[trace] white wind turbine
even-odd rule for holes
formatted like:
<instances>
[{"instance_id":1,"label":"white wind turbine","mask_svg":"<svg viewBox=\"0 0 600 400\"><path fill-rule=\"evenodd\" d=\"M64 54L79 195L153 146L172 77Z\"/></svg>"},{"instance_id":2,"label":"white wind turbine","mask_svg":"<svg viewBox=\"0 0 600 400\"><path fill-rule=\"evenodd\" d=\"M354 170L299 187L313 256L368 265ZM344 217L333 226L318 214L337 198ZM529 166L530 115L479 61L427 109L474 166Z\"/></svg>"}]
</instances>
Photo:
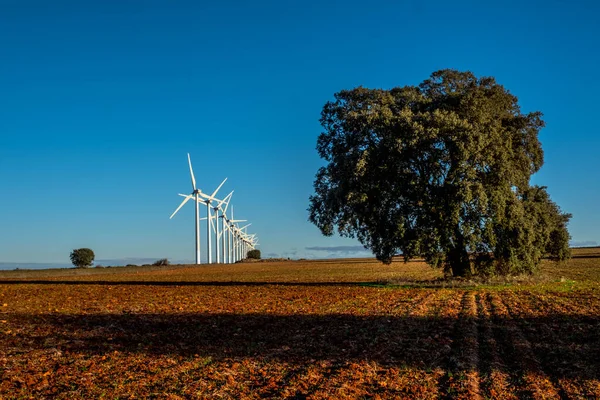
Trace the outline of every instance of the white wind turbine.
<instances>
[{"instance_id":1,"label":"white wind turbine","mask_svg":"<svg viewBox=\"0 0 600 400\"><path fill-rule=\"evenodd\" d=\"M208 264L212 263L211 239L212 235L211 234L210 227L212 223L211 208L211 201L221 201L214 197L218 191L223 185L227 179L226 177L210 196L202 196L205 198L204 202L207 207L207 215L209 223L207 223L207 244Z\"/></svg>"},{"instance_id":2,"label":"white wind turbine","mask_svg":"<svg viewBox=\"0 0 600 400\"><path fill-rule=\"evenodd\" d=\"M241 230L238 225L237 223L233 228L234 237L234 241L233 252L234 262L236 262L242 259L243 232Z\"/></svg>"},{"instance_id":3,"label":"white wind turbine","mask_svg":"<svg viewBox=\"0 0 600 400\"><path fill-rule=\"evenodd\" d=\"M234 191L232 191L221 201L217 205L214 209L215 224L216 228L215 231L216 253L216 262L217 264L221 262L221 243L220 239L222 235L220 231L220 224L219 222L221 218L223 218L225 212L221 207L225 202L226 204L225 210ZM219 216L219 210L220 210L223 215Z\"/></svg>"},{"instance_id":4,"label":"white wind turbine","mask_svg":"<svg viewBox=\"0 0 600 400\"><path fill-rule=\"evenodd\" d=\"M229 263L235 263L238 259L238 239L239 241L238 228L233 224L240 222L244 222L247 220L235 220L233 216L233 206L232 204L231 213L232 217L231 220L226 220L228 226L229 234L228 249L229 257Z\"/></svg>"},{"instance_id":5,"label":"white wind turbine","mask_svg":"<svg viewBox=\"0 0 600 400\"><path fill-rule=\"evenodd\" d=\"M219 222L219 218L223 217L218 215L218 210L221 210L223 214L225 209L226 210L229 203L230 198L234 192L232 191L222 200L215 199L213 196L211 199L219 202L215 207L211 207L215 210L214 215L210 215L210 225L213 229L212 233L209 228L208 233L209 238L214 232L216 239L216 247L217 263L219 263L220 245L219 240L222 234L220 231ZM206 200L197 200L201 203L206 203ZM222 206L225 202L226 206L223 211ZM183 197L187 197L188 195L178 194ZM209 245L209 250L212 254L210 243ZM201 219L204 220L209 218L207 217ZM217 221L213 224L213 219ZM220 186L224 183L223 182Z\"/></svg>"},{"instance_id":6,"label":"white wind turbine","mask_svg":"<svg viewBox=\"0 0 600 400\"><path fill-rule=\"evenodd\" d=\"M196 250L196 264L200 264L200 229L199 220L200 222L199 213L199 197L203 197L210 203L211 200L217 200L213 197L224 182L215 191L211 197L201 192L201 190L196 187L196 183L194 174L189 153L187 153L189 166L192 185L192 190L191 194L187 195L180 195L186 197L179 206L173 213L170 217L171 220L175 215L184 205L188 201L193 198L195 199L195 228ZM208 220L209 230L210 228L210 211L207 216L209 221ZM210 234L209 236L209 242L210 240Z\"/></svg>"},{"instance_id":7,"label":"white wind turbine","mask_svg":"<svg viewBox=\"0 0 600 400\"><path fill-rule=\"evenodd\" d=\"M228 222L226 215L227 208L228 208L231 201L231 197L233 193L233 191L225 198L230 197L225 204L225 208L221 210L221 216L218 218L221 219L221 228L222 228L221 232L217 234L217 244L220 239L222 241L221 254L223 264L228 262L226 257L227 251L227 240L229 236L228 231L226 234L226 230L229 230ZM217 228L219 225L219 221L217 218Z\"/></svg>"},{"instance_id":8,"label":"white wind turbine","mask_svg":"<svg viewBox=\"0 0 600 400\"><path fill-rule=\"evenodd\" d=\"M241 228L238 228L239 238L239 240L238 259L244 259L247 253L246 245L248 236L245 231L247 227L248 227L253 224L251 223L246 225Z\"/></svg>"},{"instance_id":9,"label":"white wind turbine","mask_svg":"<svg viewBox=\"0 0 600 400\"><path fill-rule=\"evenodd\" d=\"M191 178L192 186L192 192L190 195L186 195L185 198L179 206L173 213L170 217L171 220L175 214L182 208L184 204L192 198L195 198L195 222L196 256L196 264L200 264L200 245L199 216L199 208L198 199L200 195L201 191L196 188L196 183L193 171L190 156L188 152L188 160Z\"/></svg>"},{"instance_id":10,"label":"white wind turbine","mask_svg":"<svg viewBox=\"0 0 600 400\"><path fill-rule=\"evenodd\" d=\"M247 235L246 236L246 240L248 247L250 250L255 248L255 247L258 243L258 239L256 238L256 234L249 234Z\"/></svg>"}]
</instances>

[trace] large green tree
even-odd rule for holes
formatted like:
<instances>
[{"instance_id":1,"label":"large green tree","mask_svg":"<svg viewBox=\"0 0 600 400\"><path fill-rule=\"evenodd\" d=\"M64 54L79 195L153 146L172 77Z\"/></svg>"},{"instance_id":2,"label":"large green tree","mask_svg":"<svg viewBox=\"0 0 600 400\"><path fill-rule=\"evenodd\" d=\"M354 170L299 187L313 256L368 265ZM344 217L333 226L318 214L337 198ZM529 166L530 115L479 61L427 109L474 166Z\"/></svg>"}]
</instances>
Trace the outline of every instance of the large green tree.
<instances>
[{"instance_id":1,"label":"large green tree","mask_svg":"<svg viewBox=\"0 0 600 400\"><path fill-rule=\"evenodd\" d=\"M421 256L433 266L441 266L455 276L466 276L474 272L507 274L534 272L545 254L560 261L569 257L567 224L570 217L551 201L545 187L530 186L530 177L543 165L543 152L537 135L544 125L541 112L521 113L517 98L490 77L478 78L469 72L442 69L417 86L400 87L389 90L359 88L337 92L334 100L324 105L320 121L325 131L318 137L317 150L327 164L318 171L314 185L315 194L310 197L309 218L326 235L332 235L336 228L342 236L355 237L385 263L389 263L394 255L402 253L405 260Z\"/></svg>"}]
</instances>

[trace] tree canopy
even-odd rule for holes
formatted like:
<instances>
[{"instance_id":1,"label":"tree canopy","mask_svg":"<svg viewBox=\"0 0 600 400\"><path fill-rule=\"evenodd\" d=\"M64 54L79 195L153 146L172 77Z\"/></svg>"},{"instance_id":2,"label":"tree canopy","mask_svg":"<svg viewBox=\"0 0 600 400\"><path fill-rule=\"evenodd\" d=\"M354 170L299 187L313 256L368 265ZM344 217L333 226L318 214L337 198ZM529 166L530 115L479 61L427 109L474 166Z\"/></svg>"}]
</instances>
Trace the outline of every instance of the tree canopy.
<instances>
[{"instance_id":1,"label":"tree canopy","mask_svg":"<svg viewBox=\"0 0 600 400\"><path fill-rule=\"evenodd\" d=\"M550 198L545 187L530 186L530 178L543 165L543 152L537 135L544 125L541 112L521 113L517 98L491 77L478 78L469 72L442 69L417 86L396 87L390 90L359 88L341 91L323 107L320 122L324 129L317 141L318 154L328 163L318 170L314 184L315 194L310 197L309 218L326 235L332 235L336 227L340 235L356 238L385 263L390 263L394 255L402 253L405 260L421 256L433 266L441 266L456 276L465 276L475 272L506 274L534 272L545 254L559 261L569 257L567 224L571 216L562 212Z\"/></svg>"},{"instance_id":2,"label":"tree canopy","mask_svg":"<svg viewBox=\"0 0 600 400\"><path fill-rule=\"evenodd\" d=\"M86 268L91 266L94 260L95 255L92 249L86 248L81 248L79 249L75 249L71 252L70 257L71 262L78 268Z\"/></svg>"},{"instance_id":3,"label":"tree canopy","mask_svg":"<svg viewBox=\"0 0 600 400\"><path fill-rule=\"evenodd\" d=\"M261 251L258 249L252 249L247 252L247 258L250 259L261 259Z\"/></svg>"}]
</instances>

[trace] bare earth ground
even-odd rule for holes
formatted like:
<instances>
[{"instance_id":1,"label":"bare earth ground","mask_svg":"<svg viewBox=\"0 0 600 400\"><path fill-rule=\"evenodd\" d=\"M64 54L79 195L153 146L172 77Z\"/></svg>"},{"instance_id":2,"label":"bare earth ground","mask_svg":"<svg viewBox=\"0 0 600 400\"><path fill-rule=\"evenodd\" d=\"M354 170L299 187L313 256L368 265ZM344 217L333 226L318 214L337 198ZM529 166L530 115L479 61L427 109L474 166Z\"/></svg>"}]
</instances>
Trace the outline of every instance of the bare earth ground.
<instances>
[{"instance_id":1,"label":"bare earth ground","mask_svg":"<svg viewBox=\"0 0 600 400\"><path fill-rule=\"evenodd\" d=\"M541 276L535 279L516 278L484 285L473 282L441 282L439 273L420 262L396 263L386 267L373 260L298 261L211 266L183 266L160 268L111 268L84 270L24 271L0 271L0 398L282 398L297 399L354 398L600 398L600 248L575 250L575 257L566 264L543 263Z\"/></svg>"}]
</instances>

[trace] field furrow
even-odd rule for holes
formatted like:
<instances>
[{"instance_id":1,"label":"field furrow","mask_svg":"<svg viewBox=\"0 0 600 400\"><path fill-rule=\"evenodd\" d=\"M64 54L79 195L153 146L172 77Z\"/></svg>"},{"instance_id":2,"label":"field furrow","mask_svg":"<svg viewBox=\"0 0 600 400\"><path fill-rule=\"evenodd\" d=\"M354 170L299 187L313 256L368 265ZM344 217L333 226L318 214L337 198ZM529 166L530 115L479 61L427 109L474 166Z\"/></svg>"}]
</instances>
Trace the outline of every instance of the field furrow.
<instances>
[{"instance_id":1,"label":"field furrow","mask_svg":"<svg viewBox=\"0 0 600 400\"><path fill-rule=\"evenodd\" d=\"M510 360L517 369L521 376L522 385L517 390L518 397L527 397L535 399L550 399L560 398L558 390L554 386L546 374L541 369L539 360L535 356L530 342L527 340L510 314L502 298L499 294L491 293L488 298L491 304L494 321L497 327L497 339L501 339L511 353L511 358Z\"/></svg>"},{"instance_id":2,"label":"field furrow","mask_svg":"<svg viewBox=\"0 0 600 400\"><path fill-rule=\"evenodd\" d=\"M494 335L494 328L490 311L490 304L485 293L477 293L477 304L480 323L479 327L480 335L480 347L479 368L481 376L481 393L486 398L502 399L513 400L518 398L515 392L515 385L507 367L500 354L501 349Z\"/></svg>"},{"instance_id":3,"label":"field furrow","mask_svg":"<svg viewBox=\"0 0 600 400\"><path fill-rule=\"evenodd\" d=\"M421 290L418 295L411 302L405 309L404 315L412 317L423 315L428 312L429 305L436 300L435 292L430 290Z\"/></svg>"},{"instance_id":4,"label":"field furrow","mask_svg":"<svg viewBox=\"0 0 600 400\"><path fill-rule=\"evenodd\" d=\"M571 305L566 307L560 302L552 302L553 297L526 292L517 294L513 292L507 292L504 298L511 314L520 324L522 330L530 340L536 342L532 347L554 384L560 391L561 396L567 398L593 398L600 395L597 390L590 391L589 388L598 385L597 372L600 365L597 358L600 348L597 332L585 332L594 326L581 323L581 310L574 315L570 314L573 310Z\"/></svg>"},{"instance_id":5,"label":"field furrow","mask_svg":"<svg viewBox=\"0 0 600 400\"><path fill-rule=\"evenodd\" d=\"M477 325L477 308L475 300L475 296L473 292L469 291L463 294L461 300L453 335L453 343L447 363L447 371L442 381L443 397L457 399L477 399L481 398L479 385L480 378L478 369L479 363L479 337Z\"/></svg>"}]
</instances>

